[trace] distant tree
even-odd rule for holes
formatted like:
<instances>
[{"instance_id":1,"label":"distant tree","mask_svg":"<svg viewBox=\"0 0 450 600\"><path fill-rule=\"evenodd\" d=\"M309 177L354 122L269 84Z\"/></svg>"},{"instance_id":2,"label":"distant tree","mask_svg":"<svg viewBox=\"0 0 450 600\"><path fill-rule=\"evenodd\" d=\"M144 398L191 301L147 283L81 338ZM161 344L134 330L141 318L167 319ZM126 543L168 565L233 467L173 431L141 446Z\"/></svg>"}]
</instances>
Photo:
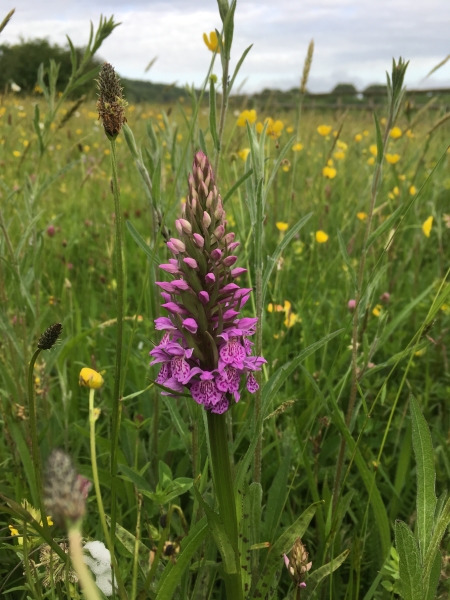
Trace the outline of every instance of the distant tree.
<instances>
[{"instance_id":1,"label":"distant tree","mask_svg":"<svg viewBox=\"0 0 450 600\"><path fill-rule=\"evenodd\" d=\"M387 86L382 84L372 84L365 88L363 92L363 96L366 98L377 96L382 96L380 97L386 96L387 92Z\"/></svg>"},{"instance_id":2,"label":"distant tree","mask_svg":"<svg viewBox=\"0 0 450 600\"><path fill-rule=\"evenodd\" d=\"M70 52L69 48L64 48L57 45L51 45L47 39L35 39L26 41L22 39L19 44L0 44L0 90L4 90L6 85L13 82L20 86L24 93L31 93L34 89L37 82L37 73L40 63L44 63L44 69L48 68L50 59L54 59L60 66L57 88L61 91L65 87L70 77L72 69ZM95 81L87 82L76 90L76 95L79 96L95 89ZM101 65L101 61L93 59L88 66L88 70ZM83 54L83 49L76 48L77 57L79 61Z\"/></svg>"},{"instance_id":3,"label":"distant tree","mask_svg":"<svg viewBox=\"0 0 450 600\"><path fill-rule=\"evenodd\" d=\"M354 85L350 83L339 83L333 88L332 93L338 96L356 96L358 92Z\"/></svg>"}]
</instances>

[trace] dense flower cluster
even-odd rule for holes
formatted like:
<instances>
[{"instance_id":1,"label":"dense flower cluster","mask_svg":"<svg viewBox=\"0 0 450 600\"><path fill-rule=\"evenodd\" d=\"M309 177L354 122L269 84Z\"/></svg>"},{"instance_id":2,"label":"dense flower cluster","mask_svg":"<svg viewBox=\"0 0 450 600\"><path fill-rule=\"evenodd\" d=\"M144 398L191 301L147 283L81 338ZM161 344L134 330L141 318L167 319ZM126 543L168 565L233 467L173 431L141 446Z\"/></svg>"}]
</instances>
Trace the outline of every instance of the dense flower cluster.
<instances>
[{"instance_id":1,"label":"dense flower cluster","mask_svg":"<svg viewBox=\"0 0 450 600\"><path fill-rule=\"evenodd\" d=\"M180 238L171 238L167 244L174 257L159 267L175 277L171 282L156 282L162 290L163 306L170 315L155 320L156 329L165 332L161 341L149 354L154 358L151 364L162 363L156 382L178 393L188 389L194 400L208 410L220 414L228 410L231 398L239 402L241 385L244 378L247 390L253 393L259 388L253 373L260 369L265 360L261 357L252 356L252 342L248 339L256 332L257 318L240 317L240 312L250 296L251 288L241 288L235 280L247 270L235 266L238 257L233 253L240 244L234 240L234 233L227 233L225 214L209 160L203 152L198 152L194 157L193 172L189 177L189 189L183 215L175 224Z\"/></svg>"}]
</instances>

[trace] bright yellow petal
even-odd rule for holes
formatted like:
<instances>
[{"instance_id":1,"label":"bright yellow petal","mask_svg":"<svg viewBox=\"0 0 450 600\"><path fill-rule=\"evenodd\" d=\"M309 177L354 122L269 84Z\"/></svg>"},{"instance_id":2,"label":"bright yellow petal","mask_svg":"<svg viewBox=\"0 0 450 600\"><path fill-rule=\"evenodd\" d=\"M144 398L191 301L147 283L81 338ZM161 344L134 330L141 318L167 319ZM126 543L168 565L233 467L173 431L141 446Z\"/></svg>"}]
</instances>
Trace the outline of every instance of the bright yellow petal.
<instances>
[{"instance_id":1,"label":"bright yellow petal","mask_svg":"<svg viewBox=\"0 0 450 600\"><path fill-rule=\"evenodd\" d=\"M431 216L427 218L422 225L422 230L423 232L426 237L430 237L433 221L433 216Z\"/></svg>"}]
</instances>

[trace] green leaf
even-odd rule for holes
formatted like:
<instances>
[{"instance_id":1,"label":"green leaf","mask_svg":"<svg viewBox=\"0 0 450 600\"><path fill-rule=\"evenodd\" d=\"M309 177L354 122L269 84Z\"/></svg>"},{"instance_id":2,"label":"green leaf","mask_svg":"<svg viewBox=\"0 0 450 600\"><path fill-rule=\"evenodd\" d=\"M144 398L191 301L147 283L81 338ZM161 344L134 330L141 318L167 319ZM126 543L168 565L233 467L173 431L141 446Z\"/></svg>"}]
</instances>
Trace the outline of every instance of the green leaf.
<instances>
[{"instance_id":1,"label":"green leaf","mask_svg":"<svg viewBox=\"0 0 450 600\"><path fill-rule=\"evenodd\" d=\"M402 597L406 600L423 600L423 571L421 567L419 551L414 535L406 524L401 521L396 521L395 528L395 535L396 545L399 556L399 570L402 589Z\"/></svg>"},{"instance_id":2,"label":"green leaf","mask_svg":"<svg viewBox=\"0 0 450 600\"><path fill-rule=\"evenodd\" d=\"M237 64L232 77L230 83L228 87L228 94L231 92L234 82L243 63L247 55L251 49L253 45L252 43L243 53Z\"/></svg>"},{"instance_id":3,"label":"green leaf","mask_svg":"<svg viewBox=\"0 0 450 600\"><path fill-rule=\"evenodd\" d=\"M44 147L42 135L40 127L40 114L39 105L35 103L34 111L33 126L38 139L39 149L41 155L44 151Z\"/></svg>"},{"instance_id":4,"label":"green leaf","mask_svg":"<svg viewBox=\"0 0 450 600\"><path fill-rule=\"evenodd\" d=\"M93 80L99 73L101 67L97 66L92 69L85 74L81 76L77 79L74 82L71 87L71 89L73 89L80 86L89 81Z\"/></svg>"},{"instance_id":5,"label":"green leaf","mask_svg":"<svg viewBox=\"0 0 450 600\"><path fill-rule=\"evenodd\" d=\"M210 77L210 83L209 106L209 123L210 131L213 141L215 150L218 152L220 151L220 143L217 131L216 103L216 97L215 84L213 78L214 77Z\"/></svg>"},{"instance_id":6,"label":"green leaf","mask_svg":"<svg viewBox=\"0 0 450 600\"><path fill-rule=\"evenodd\" d=\"M118 470L122 472L125 476L123 479L130 481L134 484L139 491L144 492L152 492L152 489L149 483L139 474L133 469L123 464L118 464Z\"/></svg>"},{"instance_id":7,"label":"green leaf","mask_svg":"<svg viewBox=\"0 0 450 600\"><path fill-rule=\"evenodd\" d=\"M234 31L234 15L236 7L236 0L232 0L232 4L227 12L223 25L224 35L225 39L224 46L224 54L223 58L229 61L230 57ZM228 92L223 89L223 93Z\"/></svg>"},{"instance_id":8,"label":"green leaf","mask_svg":"<svg viewBox=\"0 0 450 600\"><path fill-rule=\"evenodd\" d=\"M309 220L312 217L313 213L311 212L304 217L294 225L290 231L282 238L274 252L270 258L264 272L262 286L262 304L264 307L268 283L272 272L275 265L283 251L299 231Z\"/></svg>"},{"instance_id":9,"label":"green leaf","mask_svg":"<svg viewBox=\"0 0 450 600\"><path fill-rule=\"evenodd\" d=\"M275 178L277 172L280 166L282 161L286 155L292 147L292 145L296 138L296 135L293 135L288 141L284 147L279 153L277 157L276 161L272 169L272 171L264 190L264 204L267 197L268 192Z\"/></svg>"},{"instance_id":10,"label":"green leaf","mask_svg":"<svg viewBox=\"0 0 450 600\"><path fill-rule=\"evenodd\" d=\"M436 553L439 552L440 544L447 528L450 522L450 499L448 499L439 518L435 524L433 534L429 543L427 553L424 559L424 579L427 581L432 571Z\"/></svg>"},{"instance_id":11,"label":"green leaf","mask_svg":"<svg viewBox=\"0 0 450 600\"><path fill-rule=\"evenodd\" d=\"M264 564L262 568L260 577L253 592L252 598L256 599L265 597L267 590L271 584L277 570L281 570L283 563L283 554L288 553L292 548L297 538L303 536L307 529L319 505L323 504L323 502L311 504L297 519L278 539L269 549Z\"/></svg>"},{"instance_id":12,"label":"green leaf","mask_svg":"<svg viewBox=\"0 0 450 600\"><path fill-rule=\"evenodd\" d=\"M228 0L217 0L220 15L222 22L224 22L226 18L229 8Z\"/></svg>"},{"instance_id":13,"label":"green leaf","mask_svg":"<svg viewBox=\"0 0 450 600\"><path fill-rule=\"evenodd\" d=\"M428 592L426 596L426 600L435 600L436 596L437 588L439 583L441 570L441 566L442 560L440 551L439 550L435 553L435 557L432 566L429 579L427 583L428 583Z\"/></svg>"},{"instance_id":14,"label":"green leaf","mask_svg":"<svg viewBox=\"0 0 450 600\"><path fill-rule=\"evenodd\" d=\"M300 353L296 358L279 368L263 387L262 394L263 414L265 415L268 408L273 398L277 393L285 381L301 363L309 356L325 345L335 337L342 333L345 329L340 329L328 335L304 349Z\"/></svg>"},{"instance_id":15,"label":"green leaf","mask_svg":"<svg viewBox=\"0 0 450 600\"><path fill-rule=\"evenodd\" d=\"M191 440L191 435L185 422L172 398L165 396L160 395L165 404L170 414L171 420L177 430L179 435L183 442L187 451L191 452L192 447Z\"/></svg>"},{"instance_id":16,"label":"green leaf","mask_svg":"<svg viewBox=\"0 0 450 600\"><path fill-rule=\"evenodd\" d=\"M208 154L208 152L204 135L203 131L200 127L199 130L199 144L202 151L206 154Z\"/></svg>"},{"instance_id":17,"label":"green leaf","mask_svg":"<svg viewBox=\"0 0 450 600\"><path fill-rule=\"evenodd\" d=\"M237 572L236 561L236 556L223 523L219 515L207 504L198 490L194 485L193 490L194 494L199 504L204 511L207 519L209 528L222 558L225 573L230 574L234 574Z\"/></svg>"},{"instance_id":18,"label":"green leaf","mask_svg":"<svg viewBox=\"0 0 450 600\"><path fill-rule=\"evenodd\" d=\"M306 588L302 592L302 600L307 600L311 597L321 581L339 568L346 559L350 551L346 549L344 552L328 563L312 572L308 577L306 581Z\"/></svg>"},{"instance_id":19,"label":"green leaf","mask_svg":"<svg viewBox=\"0 0 450 600\"><path fill-rule=\"evenodd\" d=\"M291 458L291 453L288 452L279 466L274 477L268 493L264 524L262 532L262 539L271 542L275 535L285 504L287 496L289 492L288 482Z\"/></svg>"},{"instance_id":20,"label":"green leaf","mask_svg":"<svg viewBox=\"0 0 450 600\"><path fill-rule=\"evenodd\" d=\"M134 557L137 543L138 557L138 564L145 577L149 570L149 557L150 549L141 541L136 539L136 537L118 523L115 524L115 536L129 553ZM108 526L110 526L110 518L106 515ZM153 540L158 539L153 536Z\"/></svg>"},{"instance_id":21,"label":"green leaf","mask_svg":"<svg viewBox=\"0 0 450 600\"><path fill-rule=\"evenodd\" d=\"M376 131L377 154L377 155L376 159L378 164L381 165L383 160L384 152L383 140L382 137L380 125L376 113L374 113L374 119Z\"/></svg>"},{"instance_id":22,"label":"green leaf","mask_svg":"<svg viewBox=\"0 0 450 600\"><path fill-rule=\"evenodd\" d=\"M369 235L367 243L367 249L382 235L387 231L389 231L402 213L404 209L403 203L384 221L380 227L379 227Z\"/></svg>"},{"instance_id":23,"label":"green leaf","mask_svg":"<svg viewBox=\"0 0 450 600\"><path fill-rule=\"evenodd\" d=\"M128 230L133 238L137 244L145 253L155 264L159 265L160 262L155 253L152 249L145 241L140 234L129 220L127 220L126 223Z\"/></svg>"},{"instance_id":24,"label":"green leaf","mask_svg":"<svg viewBox=\"0 0 450 600\"><path fill-rule=\"evenodd\" d=\"M341 251L342 257L349 271L352 278L353 284L356 290L356 274L354 269L351 263L343 237L341 231L337 228L337 233L340 251Z\"/></svg>"},{"instance_id":25,"label":"green leaf","mask_svg":"<svg viewBox=\"0 0 450 600\"><path fill-rule=\"evenodd\" d=\"M341 434L345 439L349 452L357 467L361 478L365 486L371 502L380 537L382 560L384 561L389 554L391 548L390 525L385 505L375 481L374 474L368 469L365 458L363 456L348 428L345 423L342 412L333 395L329 395L333 410L332 415L333 422L339 430ZM321 400L325 409L329 411L327 402L321 390L312 376L303 366L299 366L307 378Z\"/></svg>"},{"instance_id":26,"label":"green leaf","mask_svg":"<svg viewBox=\"0 0 450 600\"><path fill-rule=\"evenodd\" d=\"M181 549L175 564L169 562L160 579L157 591L156 600L172 600L176 589L180 583L182 575L189 566L191 560L208 534L208 527L207 520L204 516L201 520L192 527L189 533L181 542Z\"/></svg>"},{"instance_id":27,"label":"green leaf","mask_svg":"<svg viewBox=\"0 0 450 600\"><path fill-rule=\"evenodd\" d=\"M253 170L251 169L247 171L246 171L242 177L233 185L224 197L222 201L223 205L227 202L242 184L253 174Z\"/></svg>"},{"instance_id":28,"label":"green leaf","mask_svg":"<svg viewBox=\"0 0 450 600\"><path fill-rule=\"evenodd\" d=\"M437 499L435 493L435 477L434 455L431 437L428 425L421 411L417 401L412 395L410 401L410 406L412 425L412 439L414 452L416 460L417 482L417 529L419 544L422 560L427 553L429 543L433 532L435 511Z\"/></svg>"},{"instance_id":29,"label":"green leaf","mask_svg":"<svg viewBox=\"0 0 450 600\"><path fill-rule=\"evenodd\" d=\"M28 447L24 440L22 433L17 423L13 421L9 421L9 431L13 440L21 460L30 491L34 507L38 508L39 505L36 487L36 481L34 467Z\"/></svg>"}]
</instances>

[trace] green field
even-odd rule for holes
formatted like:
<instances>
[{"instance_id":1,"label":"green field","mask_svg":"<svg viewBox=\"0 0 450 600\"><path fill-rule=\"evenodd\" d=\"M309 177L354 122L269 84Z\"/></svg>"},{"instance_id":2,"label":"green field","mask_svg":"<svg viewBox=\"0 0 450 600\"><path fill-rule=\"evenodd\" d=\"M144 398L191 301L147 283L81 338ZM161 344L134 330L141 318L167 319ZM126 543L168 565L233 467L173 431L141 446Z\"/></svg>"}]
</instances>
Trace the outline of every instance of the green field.
<instances>
[{"instance_id":1,"label":"green field","mask_svg":"<svg viewBox=\"0 0 450 600\"><path fill-rule=\"evenodd\" d=\"M43 524L39 512L42 476L48 456L55 447L67 451L82 476L99 483L89 491L82 527L83 540L108 542L106 531L113 531L115 597L169 599L310 598L353 600L448 597L449 556L447 488L450 476L448 332L450 328L449 244L450 228L449 123L445 111L405 110L401 100L394 124L388 105L377 110L377 122L370 112L302 109L301 93L296 110L280 113L269 103L252 113L231 98L227 113L212 104L214 82L205 80L210 102L194 91L170 105L131 104L125 108L127 123L112 144L106 136L94 100L72 101L43 84L30 98L8 93L0 97L0 596L6 599L83 597L69 562L49 557L67 537L64 526ZM248 269L236 282L254 290L243 310L245 317L259 316L256 346L267 361L260 374L261 391L252 396L243 386L241 399L217 420L227 436L220 447L207 412L190 397L165 397L155 382L159 365L149 366L149 352L162 340L153 320L166 314L156 282L173 280L157 266L172 257L164 241L179 237L174 222L182 216L194 154L201 148L217 166L216 183L225 205L227 227L241 243L236 266ZM123 235L124 308L121 375L117 380L118 294L122 286L117 267L117 224ZM313 567L293 581L283 559L300 535ZM39 355L30 376L27 372L41 334L55 322L64 326L57 345ZM87 367L100 373L105 383L96 393L79 385L80 370ZM214 444L220 460L231 462L231 489L223 491ZM239 538L234 541L225 507L227 500L237 507ZM111 156L116 151L121 215L115 209ZM243 587L235 597L234 548L239 547ZM221 135L221 114L225 116L220 153L217 137ZM406 579L418 595L408 595Z\"/></svg>"}]
</instances>

